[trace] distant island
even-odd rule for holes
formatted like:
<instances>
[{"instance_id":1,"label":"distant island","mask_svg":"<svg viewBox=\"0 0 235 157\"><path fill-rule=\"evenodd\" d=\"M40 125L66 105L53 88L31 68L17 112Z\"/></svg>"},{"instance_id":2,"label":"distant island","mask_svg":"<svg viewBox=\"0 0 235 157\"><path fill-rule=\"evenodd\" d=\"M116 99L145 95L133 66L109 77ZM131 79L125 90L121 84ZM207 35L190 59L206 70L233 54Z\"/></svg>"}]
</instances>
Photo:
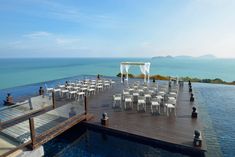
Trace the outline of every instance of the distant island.
<instances>
[{"instance_id":1,"label":"distant island","mask_svg":"<svg viewBox=\"0 0 235 157\"><path fill-rule=\"evenodd\" d=\"M186 77L180 77L180 79L186 82L190 81L193 82L206 83L219 84L234 85L235 85L235 81L231 82L227 82L219 78L211 79L202 79L198 78ZM155 78L153 79L157 80L169 80L170 76L156 75L151 75L150 78L151 79ZM131 78L142 78L143 80L144 76L143 74L138 75L128 74L128 77ZM121 73L119 73L118 72L117 77L121 77ZM125 74L124 75L125 77Z\"/></svg>"},{"instance_id":2,"label":"distant island","mask_svg":"<svg viewBox=\"0 0 235 157\"><path fill-rule=\"evenodd\" d=\"M184 55L176 56L172 56L168 55L166 56L156 56L151 58L154 59L216 59L216 56L209 54L205 55L204 55L196 57Z\"/></svg>"}]
</instances>

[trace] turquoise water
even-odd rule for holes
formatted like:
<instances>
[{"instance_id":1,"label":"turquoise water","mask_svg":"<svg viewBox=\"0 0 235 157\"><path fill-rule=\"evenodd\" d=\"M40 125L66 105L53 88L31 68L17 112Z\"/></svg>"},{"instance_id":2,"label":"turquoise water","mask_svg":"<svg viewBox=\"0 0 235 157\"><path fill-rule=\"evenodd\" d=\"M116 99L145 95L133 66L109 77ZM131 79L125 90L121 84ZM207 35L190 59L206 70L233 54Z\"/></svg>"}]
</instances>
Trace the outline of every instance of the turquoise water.
<instances>
[{"instance_id":1,"label":"turquoise water","mask_svg":"<svg viewBox=\"0 0 235 157\"><path fill-rule=\"evenodd\" d=\"M204 131L208 148L207 156L215 157L219 156L230 157L234 157L235 155L235 117L234 119L235 113L235 86L224 85L220 85L206 84L196 83L198 84L193 84L195 95L197 99L196 100L198 104L199 108L199 114L202 118L204 125Z\"/></svg>"},{"instance_id":2,"label":"turquoise water","mask_svg":"<svg viewBox=\"0 0 235 157\"><path fill-rule=\"evenodd\" d=\"M227 81L235 81L235 59L216 59L210 60L202 59L204 60L194 59L156 59L152 60L147 58L67 58L55 59L50 58L46 59L0 59L0 89L8 88L23 85L57 79L83 74L90 75L95 75L100 74L108 76L116 76L117 73L119 73L119 69L120 62L125 61L147 61L151 62L151 74L156 74L176 76L187 76L203 78L219 78L223 79ZM130 68L130 73L140 74L139 67Z\"/></svg>"}]
</instances>

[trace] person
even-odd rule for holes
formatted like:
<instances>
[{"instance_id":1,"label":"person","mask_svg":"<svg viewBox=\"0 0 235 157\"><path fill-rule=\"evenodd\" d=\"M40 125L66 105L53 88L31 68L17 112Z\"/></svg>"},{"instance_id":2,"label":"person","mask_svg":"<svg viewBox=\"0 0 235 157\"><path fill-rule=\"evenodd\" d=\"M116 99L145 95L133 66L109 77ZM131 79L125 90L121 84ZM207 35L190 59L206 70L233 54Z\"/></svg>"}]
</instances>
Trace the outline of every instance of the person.
<instances>
[{"instance_id":1,"label":"person","mask_svg":"<svg viewBox=\"0 0 235 157\"><path fill-rule=\"evenodd\" d=\"M39 95L44 95L44 91L43 87L40 87L39 90Z\"/></svg>"},{"instance_id":2,"label":"person","mask_svg":"<svg viewBox=\"0 0 235 157\"><path fill-rule=\"evenodd\" d=\"M155 83L155 78L153 76L153 83Z\"/></svg>"},{"instance_id":3,"label":"person","mask_svg":"<svg viewBox=\"0 0 235 157\"><path fill-rule=\"evenodd\" d=\"M98 81L100 79L100 75L98 73L97 77Z\"/></svg>"},{"instance_id":4,"label":"person","mask_svg":"<svg viewBox=\"0 0 235 157\"><path fill-rule=\"evenodd\" d=\"M169 88L171 88L171 84L172 84L171 80L169 80L169 86L168 84Z\"/></svg>"},{"instance_id":5,"label":"person","mask_svg":"<svg viewBox=\"0 0 235 157\"><path fill-rule=\"evenodd\" d=\"M8 93L6 98L6 102L5 100L4 103L6 105L13 105L13 103L14 105L13 98L10 93Z\"/></svg>"},{"instance_id":6,"label":"person","mask_svg":"<svg viewBox=\"0 0 235 157\"><path fill-rule=\"evenodd\" d=\"M125 75L123 75L122 80L123 84L125 80Z\"/></svg>"},{"instance_id":7,"label":"person","mask_svg":"<svg viewBox=\"0 0 235 157\"><path fill-rule=\"evenodd\" d=\"M65 82L65 87L69 86L68 81Z\"/></svg>"}]
</instances>

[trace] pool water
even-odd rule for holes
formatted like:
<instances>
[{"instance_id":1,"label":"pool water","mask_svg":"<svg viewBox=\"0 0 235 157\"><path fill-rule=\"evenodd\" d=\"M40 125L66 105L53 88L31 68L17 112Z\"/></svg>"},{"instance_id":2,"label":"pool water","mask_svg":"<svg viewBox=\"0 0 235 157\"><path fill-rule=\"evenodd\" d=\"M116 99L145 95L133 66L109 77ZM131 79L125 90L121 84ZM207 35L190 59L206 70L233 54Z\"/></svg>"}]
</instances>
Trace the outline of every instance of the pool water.
<instances>
[{"instance_id":1,"label":"pool water","mask_svg":"<svg viewBox=\"0 0 235 157\"><path fill-rule=\"evenodd\" d=\"M234 119L235 113L235 86L227 85L202 84L199 83L193 85L195 92L196 100L199 106L199 117L201 114L204 125L204 131L206 139L208 150L206 156L217 157L215 156L234 157L235 155L235 117Z\"/></svg>"},{"instance_id":2,"label":"pool water","mask_svg":"<svg viewBox=\"0 0 235 157\"><path fill-rule=\"evenodd\" d=\"M104 133L99 132L90 130L86 130L78 138L73 140L67 139L67 135L63 135L59 137L55 140L53 140L44 145L45 151L45 156L48 157L52 156L63 157L74 157L72 156L81 157L188 157L179 153L172 152L159 148L129 140L121 137L117 137L112 135L108 135ZM50 146L56 146L53 150ZM76 133L75 129L70 132ZM79 130L79 128L76 129ZM71 133L70 134L72 137Z\"/></svg>"},{"instance_id":3,"label":"pool water","mask_svg":"<svg viewBox=\"0 0 235 157\"><path fill-rule=\"evenodd\" d=\"M16 87L12 88L0 89L0 108L4 106L4 101L2 101L6 99L6 97L7 93L11 93L14 99L14 102L17 102L25 100L30 97L37 95L38 95L39 87L42 86L45 90L46 86L49 88L54 87L59 84L63 84L67 81L81 80L88 79L96 79L96 76L92 75L80 75L78 76L72 77L60 79L49 81L32 84L21 86Z\"/></svg>"}]
</instances>

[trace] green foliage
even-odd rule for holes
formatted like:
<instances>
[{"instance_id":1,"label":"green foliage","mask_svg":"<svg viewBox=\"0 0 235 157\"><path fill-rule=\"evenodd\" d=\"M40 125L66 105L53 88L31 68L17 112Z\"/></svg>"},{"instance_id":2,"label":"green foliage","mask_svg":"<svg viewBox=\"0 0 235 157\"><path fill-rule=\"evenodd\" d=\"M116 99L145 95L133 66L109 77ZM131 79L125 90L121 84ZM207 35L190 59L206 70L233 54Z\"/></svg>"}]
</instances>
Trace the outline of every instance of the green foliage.
<instances>
[{"instance_id":1,"label":"green foliage","mask_svg":"<svg viewBox=\"0 0 235 157\"><path fill-rule=\"evenodd\" d=\"M188 77L181 77L182 80L186 82L190 81L193 82L209 83L220 84L222 84L235 85L235 81L231 82L227 82L222 80L223 79L218 78L212 79L205 79L195 78L197 77L192 78L187 76ZM152 75L151 77L150 75L150 79L154 79L153 78L156 80L169 80L169 76L156 75ZM129 78L144 78L144 75L140 74L142 75L136 75L136 76L132 74L128 74ZM121 73L119 73L118 72L117 77L121 77ZM124 76L126 77L125 73Z\"/></svg>"},{"instance_id":2,"label":"green foliage","mask_svg":"<svg viewBox=\"0 0 235 157\"><path fill-rule=\"evenodd\" d=\"M136 77L132 74L128 74L128 77L130 78L134 78ZM121 73L119 73L115 76L120 77L121 77ZM123 77L126 77L126 74L123 74Z\"/></svg>"}]
</instances>

